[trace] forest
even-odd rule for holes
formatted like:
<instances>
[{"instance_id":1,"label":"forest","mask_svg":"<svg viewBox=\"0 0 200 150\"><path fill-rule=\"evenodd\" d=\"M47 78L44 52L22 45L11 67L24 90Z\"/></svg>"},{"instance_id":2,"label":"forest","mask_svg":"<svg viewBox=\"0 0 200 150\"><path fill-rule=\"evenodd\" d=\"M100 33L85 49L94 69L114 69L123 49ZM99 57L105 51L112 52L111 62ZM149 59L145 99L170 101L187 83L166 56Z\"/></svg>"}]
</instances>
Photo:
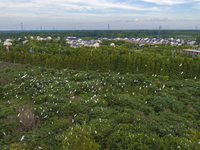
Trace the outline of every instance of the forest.
<instances>
[{"instance_id":1,"label":"forest","mask_svg":"<svg viewBox=\"0 0 200 150\"><path fill-rule=\"evenodd\" d=\"M1 45L0 56L0 61L8 62L13 63L28 64L50 68L54 68L60 69L69 68L69 69L86 71L91 70L104 72L113 71L119 72L123 74L128 73L144 73L150 75L154 74L172 77L181 79L190 78L200 78L199 68L200 66L200 57L198 56L193 57L184 53L182 53L182 49L195 48L188 45L176 46L172 46L168 44L148 45L146 44L142 47L133 43L129 43L117 41L116 44L120 44L115 47L110 46L103 42L98 48L90 47L83 47L73 48L69 46L66 42L64 38L58 40L58 41L54 39L45 41L31 40L26 44L22 44L21 40L14 40L9 52L7 51L5 46ZM30 48L32 48L34 52L30 53Z\"/></svg>"},{"instance_id":2,"label":"forest","mask_svg":"<svg viewBox=\"0 0 200 150\"><path fill-rule=\"evenodd\" d=\"M82 47L74 48L70 47L62 36L60 40L53 39L44 41L30 40L26 44L22 45L23 35L21 39L15 38L12 42L9 53L4 45L0 45L0 149L13 150L33 150L37 149L52 150L118 150L173 150L177 149L188 150L200 150L200 57L188 55L182 52L182 49L190 48L195 49L190 45L172 46L168 44L148 45L140 46L136 44L120 41L113 47L104 42L98 48L88 47ZM32 47L33 53L29 52Z\"/></svg>"},{"instance_id":3,"label":"forest","mask_svg":"<svg viewBox=\"0 0 200 150\"><path fill-rule=\"evenodd\" d=\"M82 38L86 37L87 38L97 38L101 37L114 38L119 37L123 38L126 37L131 38L140 37L153 37L157 38L159 30L70 30L66 31L46 30L39 30L37 31L0 31L0 39L5 40L3 39L10 38L18 38L23 34L26 36L30 35L35 36L47 37L50 36L55 38L59 36L62 37L69 36L73 36ZM194 39L200 35L200 30L161 30L159 38L175 38L190 39Z\"/></svg>"}]
</instances>

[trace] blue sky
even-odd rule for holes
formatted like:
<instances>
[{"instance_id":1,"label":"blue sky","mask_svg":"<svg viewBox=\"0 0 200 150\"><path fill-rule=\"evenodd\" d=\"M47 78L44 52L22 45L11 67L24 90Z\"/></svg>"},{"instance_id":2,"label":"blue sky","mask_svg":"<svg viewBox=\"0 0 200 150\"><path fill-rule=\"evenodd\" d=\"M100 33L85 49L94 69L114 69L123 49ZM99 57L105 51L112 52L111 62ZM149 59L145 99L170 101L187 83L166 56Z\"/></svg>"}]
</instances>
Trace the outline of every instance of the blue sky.
<instances>
[{"instance_id":1,"label":"blue sky","mask_svg":"<svg viewBox=\"0 0 200 150\"><path fill-rule=\"evenodd\" d=\"M32 29L35 30L40 30L42 25L43 30L55 29L59 30L60 29L69 30L74 29L79 30L90 29L88 30L103 29L107 29L108 24L110 25L110 29L118 30L125 29L158 29L159 25L164 29L195 29L196 25L200 30L200 0L0 0L0 30L21 30L21 22L23 25L23 29L28 30Z\"/></svg>"}]
</instances>

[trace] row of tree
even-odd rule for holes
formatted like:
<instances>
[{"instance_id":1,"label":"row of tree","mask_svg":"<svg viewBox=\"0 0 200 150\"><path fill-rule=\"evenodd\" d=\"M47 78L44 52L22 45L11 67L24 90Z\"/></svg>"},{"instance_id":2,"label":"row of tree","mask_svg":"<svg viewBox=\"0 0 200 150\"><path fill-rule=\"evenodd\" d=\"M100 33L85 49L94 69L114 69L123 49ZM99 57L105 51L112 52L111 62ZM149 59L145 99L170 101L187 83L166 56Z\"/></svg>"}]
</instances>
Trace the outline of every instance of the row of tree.
<instances>
[{"instance_id":1,"label":"row of tree","mask_svg":"<svg viewBox=\"0 0 200 150\"><path fill-rule=\"evenodd\" d=\"M4 61L13 63L30 64L38 66L53 67L60 69L64 68L68 68L76 70L98 70L102 72L115 71L119 72L123 74L128 73L137 73L154 74L166 76L171 76L169 77L175 76L178 78L200 78L200 59L187 58L187 57L183 58L179 56L175 57L154 57L149 54L145 53L135 52L131 52L123 54L117 53L113 53L109 54L105 51L100 52L95 50L91 51L85 51L85 53L76 55L75 54L67 55L57 55L42 53L31 54L30 52L24 53L11 51L11 52L0 51L0 61Z\"/></svg>"},{"instance_id":2,"label":"row of tree","mask_svg":"<svg viewBox=\"0 0 200 150\"><path fill-rule=\"evenodd\" d=\"M90 37L94 38L101 37L108 37L112 38L121 37L132 37L130 38L139 37L157 37L158 33L158 30L108 30L95 30L91 31L85 30L78 30L74 31L75 30L71 31L37 31L15 32L11 31L11 32L8 31L4 32L0 32L0 39L4 40L6 38L17 38L21 36L22 34L26 36L31 35L36 37L37 36L46 37L50 36L54 38L58 37L59 36L63 37L70 36L74 36L83 38L84 37ZM185 38L185 37L189 38L193 38L197 37L200 33L200 31L196 30L162 30L160 34L160 37L163 38L178 37L176 38L181 37Z\"/></svg>"}]
</instances>

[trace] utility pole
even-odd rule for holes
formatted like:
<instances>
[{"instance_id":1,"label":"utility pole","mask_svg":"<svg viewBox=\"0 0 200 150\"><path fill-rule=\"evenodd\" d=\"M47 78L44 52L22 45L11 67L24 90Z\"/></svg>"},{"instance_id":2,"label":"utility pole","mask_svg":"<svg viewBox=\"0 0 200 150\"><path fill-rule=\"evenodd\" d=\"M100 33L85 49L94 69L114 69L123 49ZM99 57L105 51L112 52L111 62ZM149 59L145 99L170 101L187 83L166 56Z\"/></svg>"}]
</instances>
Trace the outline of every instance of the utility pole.
<instances>
[{"instance_id":1,"label":"utility pole","mask_svg":"<svg viewBox=\"0 0 200 150\"><path fill-rule=\"evenodd\" d=\"M59 45L59 54L60 56L61 45Z\"/></svg>"},{"instance_id":2,"label":"utility pole","mask_svg":"<svg viewBox=\"0 0 200 150\"><path fill-rule=\"evenodd\" d=\"M172 57L174 57L174 54L175 50L172 50Z\"/></svg>"},{"instance_id":3,"label":"utility pole","mask_svg":"<svg viewBox=\"0 0 200 150\"><path fill-rule=\"evenodd\" d=\"M21 22L21 31L23 31L23 24Z\"/></svg>"},{"instance_id":4,"label":"utility pole","mask_svg":"<svg viewBox=\"0 0 200 150\"><path fill-rule=\"evenodd\" d=\"M162 29L162 26L159 26L158 38L159 38L161 29Z\"/></svg>"},{"instance_id":5,"label":"utility pole","mask_svg":"<svg viewBox=\"0 0 200 150\"><path fill-rule=\"evenodd\" d=\"M197 25L195 28L197 34ZM197 35L198 37L198 34Z\"/></svg>"}]
</instances>

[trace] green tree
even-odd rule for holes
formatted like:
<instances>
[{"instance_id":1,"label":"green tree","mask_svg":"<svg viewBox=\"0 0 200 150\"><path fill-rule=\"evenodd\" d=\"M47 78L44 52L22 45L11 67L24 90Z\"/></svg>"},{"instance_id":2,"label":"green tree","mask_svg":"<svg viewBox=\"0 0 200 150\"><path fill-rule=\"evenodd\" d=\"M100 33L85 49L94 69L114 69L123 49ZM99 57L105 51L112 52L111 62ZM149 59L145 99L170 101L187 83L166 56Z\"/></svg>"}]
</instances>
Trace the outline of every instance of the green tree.
<instances>
[{"instance_id":1,"label":"green tree","mask_svg":"<svg viewBox=\"0 0 200 150\"><path fill-rule=\"evenodd\" d=\"M200 37L199 35L196 39L197 44L200 44Z\"/></svg>"},{"instance_id":2,"label":"green tree","mask_svg":"<svg viewBox=\"0 0 200 150\"><path fill-rule=\"evenodd\" d=\"M182 73L183 78L187 78L188 65L188 61L186 57L185 56L182 66L182 70L181 75Z\"/></svg>"},{"instance_id":3,"label":"green tree","mask_svg":"<svg viewBox=\"0 0 200 150\"><path fill-rule=\"evenodd\" d=\"M194 63L193 59L190 59L188 63L187 69L187 73L186 71L187 74L187 77L190 78L194 78Z\"/></svg>"},{"instance_id":4,"label":"green tree","mask_svg":"<svg viewBox=\"0 0 200 150\"><path fill-rule=\"evenodd\" d=\"M49 58L46 58L46 60L45 67L49 68L50 66L50 62Z\"/></svg>"},{"instance_id":5,"label":"green tree","mask_svg":"<svg viewBox=\"0 0 200 150\"><path fill-rule=\"evenodd\" d=\"M90 128L92 127L88 127L84 125L83 126L77 125L75 125L66 130L66 132L58 138L58 139L62 141L61 146L62 144L62 149L66 150L70 149L83 150L90 150L88 149L96 150L100 148L100 147L95 141L92 137L92 134Z\"/></svg>"},{"instance_id":6,"label":"green tree","mask_svg":"<svg viewBox=\"0 0 200 150\"><path fill-rule=\"evenodd\" d=\"M26 52L25 57L24 63L27 64L31 64L32 62L32 58L31 53L27 53Z\"/></svg>"},{"instance_id":7,"label":"green tree","mask_svg":"<svg viewBox=\"0 0 200 150\"><path fill-rule=\"evenodd\" d=\"M63 68L63 61L61 57L59 57L58 60L57 65L56 65L59 70L62 68Z\"/></svg>"},{"instance_id":8,"label":"green tree","mask_svg":"<svg viewBox=\"0 0 200 150\"><path fill-rule=\"evenodd\" d=\"M143 126L132 126L129 124L122 124L117 127L116 128L114 133L112 133L108 139L107 144L108 149L113 150L118 149L122 150L135 149L141 150L148 149L154 149L160 147L161 149L161 145L159 145L160 141L157 135L148 133L145 127ZM143 132L142 130L143 128Z\"/></svg>"}]
</instances>

